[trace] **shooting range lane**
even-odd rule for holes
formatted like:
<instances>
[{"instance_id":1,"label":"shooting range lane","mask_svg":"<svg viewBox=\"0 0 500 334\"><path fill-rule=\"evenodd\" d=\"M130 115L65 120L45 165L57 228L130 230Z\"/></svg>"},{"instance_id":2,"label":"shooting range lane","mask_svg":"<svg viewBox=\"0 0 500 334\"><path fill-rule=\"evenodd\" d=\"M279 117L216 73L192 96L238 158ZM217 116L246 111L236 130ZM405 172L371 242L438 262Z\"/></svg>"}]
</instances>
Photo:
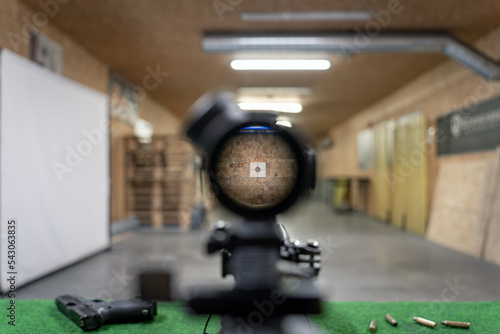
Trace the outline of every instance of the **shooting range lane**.
<instances>
[{"instance_id":1,"label":"shooting range lane","mask_svg":"<svg viewBox=\"0 0 500 334\"><path fill-rule=\"evenodd\" d=\"M426 333L436 329L441 333L456 333L457 329L439 324L442 319L464 319L471 320L471 326L466 333L496 333L500 325L500 319L496 316L500 311L500 302L453 303L439 302L390 302L386 303L366 302L324 302L324 314L309 317L324 333L365 333L371 318L377 320L377 331L385 333ZM151 334L162 333L189 334L201 332L208 316L190 316L186 314L180 302L158 304L158 314L153 322L147 323L106 325L99 330L108 333L138 333L147 332ZM82 330L57 310L53 300L18 300L19 323L16 327L16 333L40 333L40 328L44 328L44 333L76 333L81 334ZM411 318L416 314L423 315L439 323L437 329L428 328L414 322ZM207 329L208 333L217 333L220 322L219 316L213 316ZM398 326L394 327L384 320L384 315L389 310L394 317L398 319Z\"/></svg>"},{"instance_id":2,"label":"shooting range lane","mask_svg":"<svg viewBox=\"0 0 500 334\"><path fill-rule=\"evenodd\" d=\"M322 244L322 268L318 281L320 288L326 292L325 299L339 301L424 301L441 300L443 294L448 300L463 301L479 301L500 300L500 287L498 283L500 268L430 242L420 237L381 223L374 219L363 215L336 215L327 205L312 198L294 206L286 214L278 216L278 221L284 223L290 234L303 241L313 237ZM132 268L146 261L169 261L175 257L180 265L177 280L181 286L202 283L206 284L220 282L220 257L204 255L200 241L200 231L185 233L171 232L155 233L143 231L113 246L113 250L98 255L22 288L18 292L19 299L51 299L63 294L72 293L87 297L96 296L100 291L108 289L111 281L121 278L124 283L117 292L112 294L113 299L133 298L136 294L137 277L133 275ZM218 209L208 215L207 221L225 220L230 221L235 217L226 210ZM454 292L450 291L449 286L458 285ZM226 279L230 285L232 279Z\"/></svg>"},{"instance_id":3,"label":"shooting range lane","mask_svg":"<svg viewBox=\"0 0 500 334\"><path fill-rule=\"evenodd\" d=\"M278 217L278 221L284 224L290 234L303 242L310 238L319 240L322 253L322 267L318 279L319 288L326 294L324 299L338 301L485 301L500 299L500 267L484 262L428 241L421 237L386 224L365 215L336 215L331 208L316 200L312 199L300 203Z\"/></svg>"}]
</instances>

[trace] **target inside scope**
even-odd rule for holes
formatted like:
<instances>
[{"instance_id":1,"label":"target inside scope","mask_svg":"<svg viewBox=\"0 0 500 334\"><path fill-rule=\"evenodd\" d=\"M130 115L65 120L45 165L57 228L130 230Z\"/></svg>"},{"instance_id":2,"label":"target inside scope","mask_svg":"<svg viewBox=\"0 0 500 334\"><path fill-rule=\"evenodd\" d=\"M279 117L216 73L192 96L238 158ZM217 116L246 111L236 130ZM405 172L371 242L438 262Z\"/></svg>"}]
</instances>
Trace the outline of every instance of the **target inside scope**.
<instances>
[{"instance_id":1,"label":"target inside scope","mask_svg":"<svg viewBox=\"0 0 500 334\"><path fill-rule=\"evenodd\" d=\"M266 127L247 127L240 130L227 139L220 148L214 164L217 182L220 190L225 196L233 204L244 209L259 210L275 207L287 199L297 184L298 162L295 152L286 139L282 136L280 132Z\"/></svg>"}]
</instances>

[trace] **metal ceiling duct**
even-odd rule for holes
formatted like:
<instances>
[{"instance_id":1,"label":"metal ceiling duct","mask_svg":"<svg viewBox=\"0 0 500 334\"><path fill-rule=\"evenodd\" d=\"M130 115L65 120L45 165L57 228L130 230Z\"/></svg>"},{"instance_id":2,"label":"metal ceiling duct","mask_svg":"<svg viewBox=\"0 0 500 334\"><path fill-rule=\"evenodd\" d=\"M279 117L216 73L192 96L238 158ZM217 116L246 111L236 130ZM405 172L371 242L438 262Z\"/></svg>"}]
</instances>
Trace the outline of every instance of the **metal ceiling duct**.
<instances>
[{"instance_id":1,"label":"metal ceiling duct","mask_svg":"<svg viewBox=\"0 0 500 334\"><path fill-rule=\"evenodd\" d=\"M405 33L383 32L369 34L359 30L352 32L287 33L262 33L258 34L232 33L205 33L202 42L202 48L204 52L213 53L247 51L297 51L301 52L314 51L322 51L339 53L345 56L349 56L359 53L432 53L443 54L488 80L500 80L500 64L447 32L431 32L423 33L411 32Z\"/></svg>"}]
</instances>

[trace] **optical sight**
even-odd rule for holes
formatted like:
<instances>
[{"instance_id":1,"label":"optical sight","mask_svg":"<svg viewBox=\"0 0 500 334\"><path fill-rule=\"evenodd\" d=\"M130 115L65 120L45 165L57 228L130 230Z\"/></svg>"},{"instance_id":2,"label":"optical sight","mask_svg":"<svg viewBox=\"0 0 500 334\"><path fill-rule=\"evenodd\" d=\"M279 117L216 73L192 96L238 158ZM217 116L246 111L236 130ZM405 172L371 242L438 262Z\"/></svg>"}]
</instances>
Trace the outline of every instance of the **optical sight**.
<instances>
[{"instance_id":1,"label":"optical sight","mask_svg":"<svg viewBox=\"0 0 500 334\"><path fill-rule=\"evenodd\" d=\"M292 129L276 124L277 115L272 113L243 112L234 101L234 96L228 92L206 94L194 104L190 112L191 118L187 127L187 136L206 154L208 173L213 190L222 204L234 212L248 218L262 218L275 216L290 207L303 194L315 186L315 152L305 145L305 137Z\"/></svg>"}]
</instances>

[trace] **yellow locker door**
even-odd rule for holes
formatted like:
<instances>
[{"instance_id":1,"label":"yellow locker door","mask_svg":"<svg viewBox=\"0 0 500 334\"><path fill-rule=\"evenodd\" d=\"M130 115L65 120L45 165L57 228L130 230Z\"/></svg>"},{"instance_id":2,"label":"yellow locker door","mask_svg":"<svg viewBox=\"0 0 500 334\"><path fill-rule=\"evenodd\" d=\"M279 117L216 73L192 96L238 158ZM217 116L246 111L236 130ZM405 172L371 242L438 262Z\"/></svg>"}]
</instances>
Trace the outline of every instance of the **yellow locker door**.
<instances>
[{"instance_id":1,"label":"yellow locker door","mask_svg":"<svg viewBox=\"0 0 500 334\"><path fill-rule=\"evenodd\" d=\"M428 217L428 169L426 139L426 135L427 123L424 115L419 113L407 121L408 133L408 152L407 161L409 166L411 166L411 174L408 180L407 225L408 230L421 235L425 235L426 224Z\"/></svg>"},{"instance_id":2,"label":"yellow locker door","mask_svg":"<svg viewBox=\"0 0 500 334\"><path fill-rule=\"evenodd\" d=\"M389 171L387 161L388 161L387 152L387 130L385 124L380 124L374 130L374 151L375 173L374 188L375 196L374 200L375 204L375 213L376 217L384 221L388 221L390 218L390 196L387 176Z\"/></svg>"},{"instance_id":3,"label":"yellow locker door","mask_svg":"<svg viewBox=\"0 0 500 334\"><path fill-rule=\"evenodd\" d=\"M392 197L392 216L391 218L392 224L398 227L406 229L406 224L408 185L407 175L405 174L404 163L407 155L408 137L406 122L400 119L397 123L395 131L394 152L392 174L388 181L391 185Z\"/></svg>"}]
</instances>

